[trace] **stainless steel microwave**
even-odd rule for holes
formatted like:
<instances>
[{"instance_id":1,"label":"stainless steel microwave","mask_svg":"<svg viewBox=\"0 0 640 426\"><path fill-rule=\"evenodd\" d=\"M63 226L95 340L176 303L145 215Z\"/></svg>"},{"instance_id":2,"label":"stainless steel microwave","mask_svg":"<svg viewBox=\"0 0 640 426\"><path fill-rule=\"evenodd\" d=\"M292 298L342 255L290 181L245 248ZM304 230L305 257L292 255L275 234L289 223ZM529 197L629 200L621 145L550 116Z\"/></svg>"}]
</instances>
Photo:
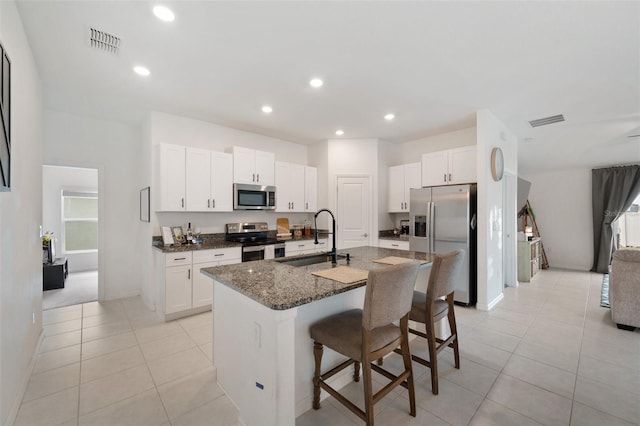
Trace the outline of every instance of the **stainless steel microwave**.
<instances>
[{"instance_id":1,"label":"stainless steel microwave","mask_svg":"<svg viewBox=\"0 0 640 426\"><path fill-rule=\"evenodd\" d=\"M234 197L234 210L272 210L276 208L276 186L266 186L246 184L236 184L233 185Z\"/></svg>"}]
</instances>

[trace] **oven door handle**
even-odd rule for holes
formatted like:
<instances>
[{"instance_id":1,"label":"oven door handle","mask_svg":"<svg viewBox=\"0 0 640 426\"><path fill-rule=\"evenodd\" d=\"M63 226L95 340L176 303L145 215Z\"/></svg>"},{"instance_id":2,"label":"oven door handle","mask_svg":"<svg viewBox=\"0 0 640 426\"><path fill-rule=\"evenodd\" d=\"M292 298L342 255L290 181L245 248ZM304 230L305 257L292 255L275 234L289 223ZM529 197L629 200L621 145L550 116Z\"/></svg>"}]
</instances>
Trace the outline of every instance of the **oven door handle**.
<instances>
[{"instance_id":1,"label":"oven door handle","mask_svg":"<svg viewBox=\"0 0 640 426\"><path fill-rule=\"evenodd\" d=\"M265 250L265 246L251 246L249 247L243 247L243 252L254 252L263 251Z\"/></svg>"}]
</instances>

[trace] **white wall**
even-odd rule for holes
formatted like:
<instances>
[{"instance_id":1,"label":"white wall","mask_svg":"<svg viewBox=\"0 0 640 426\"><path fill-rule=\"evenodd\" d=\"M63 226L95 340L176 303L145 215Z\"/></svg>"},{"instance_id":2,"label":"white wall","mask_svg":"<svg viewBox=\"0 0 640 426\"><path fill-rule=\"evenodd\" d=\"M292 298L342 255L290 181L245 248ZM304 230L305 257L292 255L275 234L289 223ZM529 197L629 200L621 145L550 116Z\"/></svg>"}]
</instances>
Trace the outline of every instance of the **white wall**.
<instances>
[{"instance_id":1,"label":"white wall","mask_svg":"<svg viewBox=\"0 0 640 426\"><path fill-rule=\"evenodd\" d=\"M478 297L477 308L481 310L489 310L502 299L504 282L503 271L503 250L516 250L516 242L514 238L513 247L503 247L503 226L502 222L503 206L503 183L494 181L491 175L490 164L491 151L495 147L500 147L503 152L505 169L517 176L517 138L489 110L482 110L477 113L477 137L478 203L478 228L477 235L478 257ZM515 203L515 191L512 192L512 202ZM511 231L515 236L515 229Z\"/></svg>"},{"instance_id":2,"label":"white wall","mask_svg":"<svg viewBox=\"0 0 640 426\"><path fill-rule=\"evenodd\" d=\"M14 1L0 1L0 38L11 59L12 75L11 85L12 95L12 115L11 192L0 193L0 424L11 423L16 413L30 373L32 359L42 328L41 308L42 304L42 246L39 230L42 218L42 150L43 142L42 111L42 90L39 75Z\"/></svg>"},{"instance_id":3,"label":"white wall","mask_svg":"<svg viewBox=\"0 0 640 426\"><path fill-rule=\"evenodd\" d=\"M161 235L161 226L185 226L190 222L192 226L204 233L222 233L226 223L259 221L267 222L270 229L276 229L276 218L287 217L291 225L304 222L304 220L313 216L306 213L293 213L254 211L214 212L155 212L153 205L158 193L159 183L159 173L157 161L157 144L171 144L224 152L234 146L239 146L274 153L276 161L280 161L307 165L318 166L317 162L308 162L308 151L307 146L189 118L158 112L151 112L142 127L141 157L150 162L143 167L144 176L148 177L148 182L141 186L151 186L152 207L150 224L144 224L140 239L146 244L139 255L141 262L145 265L142 278L143 299L150 308L155 306L155 282L153 251L151 244L151 235ZM319 169L319 176L324 172Z\"/></svg>"},{"instance_id":4,"label":"white wall","mask_svg":"<svg viewBox=\"0 0 640 426\"><path fill-rule=\"evenodd\" d=\"M56 239L56 252L58 256L67 256L69 272L98 270L98 253L63 253L62 248L63 244L62 209L62 203L61 194L63 190L98 192L98 171L94 169L47 166L43 166L42 190L43 194L43 232L52 232Z\"/></svg>"},{"instance_id":5,"label":"white wall","mask_svg":"<svg viewBox=\"0 0 640 426\"><path fill-rule=\"evenodd\" d=\"M142 266L140 260L140 253L149 248L149 241L139 241L137 237L142 224L139 220L139 191L141 187L144 160L140 153L141 135L140 128L131 125L96 119L45 109L45 132L44 163L50 165L96 168L99 174L99 213L101 218L99 229L99 281L100 297L106 299L115 299L140 294Z\"/></svg>"},{"instance_id":6,"label":"white wall","mask_svg":"<svg viewBox=\"0 0 640 426\"><path fill-rule=\"evenodd\" d=\"M329 159L328 154L329 150L328 145L328 141L322 141L308 147L308 164L318 168L318 174L317 178L318 182L318 195L317 204L318 208L323 208L328 206L328 179Z\"/></svg>"},{"instance_id":7,"label":"white wall","mask_svg":"<svg viewBox=\"0 0 640 426\"><path fill-rule=\"evenodd\" d=\"M389 167L392 165L398 165L397 160L400 156L398 146L385 141L378 141L378 166L379 196L377 208L378 208L377 214L378 230L387 230L392 229L399 224L399 220L396 216L398 215L388 213L388 201L390 191L403 191L403 188L389 188ZM375 238L372 242L373 246L378 244L378 231L373 234Z\"/></svg>"},{"instance_id":8,"label":"white wall","mask_svg":"<svg viewBox=\"0 0 640 426\"><path fill-rule=\"evenodd\" d=\"M144 155L157 157L156 145L163 143L186 146L222 152L233 146L238 146L275 153L275 161L280 161L307 165L308 155L307 146L197 120L153 111L149 118L149 128L152 152ZM291 224L302 223L309 215L302 213L281 213L258 211L237 211L226 213L209 213L205 212L195 213L166 212L156 213L152 210L152 235L161 235L161 226L184 225L191 221L193 228L198 228L205 233L224 232L224 224L241 221L263 221L269 224L270 229L275 229L277 217L288 217ZM158 188L157 167L154 160L151 166L151 191L152 197L157 195L153 188Z\"/></svg>"},{"instance_id":9,"label":"white wall","mask_svg":"<svg viewBox=\"0 0 640 426\"><path fill-rule=\"evenodd\" d=\"M532 173L520 176L532 183L529 195L529 200L535 215L536 223L539 229L550 267L589 271L592 265L593 259L593 233L591 169L584 168L560 171L537 173Z\"/></svg>"},{"instance_id":10,"label":"white wall","mask_svg":"<svg viewBox=\"0 0 640 426\"><path fill-rule=\"evenodd\" d=\"M469 128L428 137L415 140L404 143L400 146L401 162L392 165L412 163L421 161L421 155L426 153L445 150L467 146L476 145L477 141L477 131L476 127Z\"/></svg>"},{"instance_id":11,"label":"white wall","mask_svg":"<svg viewBox=\"0 0 640 426\"><path fill-rule=\"evenodd\" d=\"M378 233L378 202L380 191L378 157L378 139L338 139L328 141L328 151L327 155L328 161L327 179L328 195L328 208L337 214L337 196L336 189L338 176L370 176L372 193L371 202L372 210L370 218L371 224L372 244L376 241ZM329 227L326 222L325 227Z\"/></svg>"},{"instance_id":12,"label":"white wall","mask_svg":"<svg viewBox=\"0 0 640 426\"><path fill-rule=\"evenodd\" d=\"M388 197L389 191L398 190L394 188L387 188L388 182L388 167L397 165L421 162L422 154L461 147L467 146L476 145L477 141L477 131L475 127L460 130L414 140L399 144L387 144L386 148L381 148L379 160L381 169L380 174L381 192L381 196ZM380 230L387 230L400 226L400 220L409 220L409 213L387 213L388 206L385 204L387 200L380 200L379 222ZM386 170L381 170L386 166Z\"/></svg>"}]
</instances>

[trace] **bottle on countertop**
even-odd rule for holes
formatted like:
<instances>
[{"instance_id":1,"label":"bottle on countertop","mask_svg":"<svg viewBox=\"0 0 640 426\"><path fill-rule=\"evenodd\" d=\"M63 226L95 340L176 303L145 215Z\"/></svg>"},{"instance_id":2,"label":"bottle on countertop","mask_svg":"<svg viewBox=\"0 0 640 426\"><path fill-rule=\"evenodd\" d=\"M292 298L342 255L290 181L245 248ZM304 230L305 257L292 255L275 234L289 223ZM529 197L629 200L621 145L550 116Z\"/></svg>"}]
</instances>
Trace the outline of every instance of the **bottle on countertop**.
<instances>
[{"instance_id":1,"label":"bottle on countertop","mask_svg":"<svg viewBox=\"0 0 640 426\"><path fill-rule=\"evenodd\" d=\"M186 232L186 240L187 244L192 244L193 242L193 231L191 227L191 223L189 221L188 226Z\"/></svg>"}]
</instances>

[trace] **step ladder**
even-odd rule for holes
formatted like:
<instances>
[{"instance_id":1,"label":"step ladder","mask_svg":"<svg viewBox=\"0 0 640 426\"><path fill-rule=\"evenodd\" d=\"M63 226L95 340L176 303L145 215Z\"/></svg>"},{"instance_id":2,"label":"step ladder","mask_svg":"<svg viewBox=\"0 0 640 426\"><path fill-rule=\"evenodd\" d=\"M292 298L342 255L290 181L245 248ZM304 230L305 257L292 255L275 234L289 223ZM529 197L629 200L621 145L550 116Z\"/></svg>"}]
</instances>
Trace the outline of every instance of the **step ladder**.
<instances>
[{"instance_id":1,"label":"step ladder","mask_svg":"<svg viewBox=\"0 0 640 426\"><path fill-rule=\"evenodd\" d=\"M523 224L522 229L526 229L527 223L531 223L533 235L541 239L540 243L542 254L542 269L548 269L549 265L544 247L544 244L537 226L533 212L530 204L528 200L527 200L525 205L518 214L518 219L522 218Z\"/></svg>"}]
</instances>

